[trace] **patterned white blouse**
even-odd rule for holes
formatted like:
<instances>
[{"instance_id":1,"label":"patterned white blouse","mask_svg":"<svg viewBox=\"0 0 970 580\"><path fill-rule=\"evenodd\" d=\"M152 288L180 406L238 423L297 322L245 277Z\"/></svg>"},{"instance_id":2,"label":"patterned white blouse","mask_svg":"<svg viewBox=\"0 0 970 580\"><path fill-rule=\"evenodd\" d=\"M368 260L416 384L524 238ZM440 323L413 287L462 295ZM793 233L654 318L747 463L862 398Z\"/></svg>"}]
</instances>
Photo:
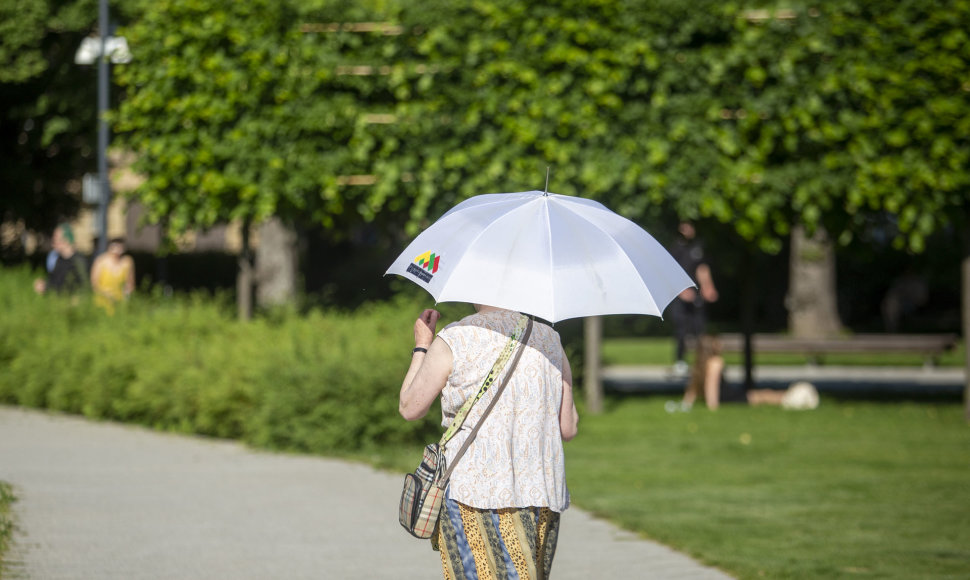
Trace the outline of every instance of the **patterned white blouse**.
<instances>
[{"instance_id":1,"label":"patterned white blouse","mask_svg":"<svg viewBox=\"0 0 970 580\"><path fill-rule=\"evenodd\" d=\"M505 390L451 476L449 497L459 502L480 509L545 507L560 513L569 506L569 496L565 479L564 453L559 420L562 397L562 374L564 354L558 333L547 325L535 322L527 348L523 353ZM476 394L514 329L521 314L503 310L477 313L447 326L437 335L449 345L453 354L453 369L441 394L444 427L448 426L465 401ZM493 387L472 409L460 430L446 447L446 455L449 465L498 389Z\"/></svg>"}]
</instances>

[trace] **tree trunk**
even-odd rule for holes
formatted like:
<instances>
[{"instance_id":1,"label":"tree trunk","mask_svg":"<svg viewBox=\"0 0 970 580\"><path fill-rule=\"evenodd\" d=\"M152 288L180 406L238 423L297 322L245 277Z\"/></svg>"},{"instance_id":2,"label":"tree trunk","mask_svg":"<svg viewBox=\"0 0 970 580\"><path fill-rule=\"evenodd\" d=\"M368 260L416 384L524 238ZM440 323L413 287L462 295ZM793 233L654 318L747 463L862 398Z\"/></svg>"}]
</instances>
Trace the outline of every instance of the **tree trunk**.
<instances>
[{"instance_id":1,"label":"tree trunk","mask_svg":"<svg viewBox=\"0 0 970 580\"><path fill-rule=\"evenodd\" d=\"M600 367L601 359L602 318L598 316L584 318L584 339L585 343L584 374L584 389L586 393L587 411L593 414L598 414L602 412L602 401L603 397Z\"/></svg>"},{"instance_id":2,"label":"tree trunk","mask_svg":"<svg viewBox=\"0 0 970 580\"><path fill-rule=\"evenodd\" d=\"M254 278L253 273L252 256L249 233L251 224L250 220L246 219L243 224L241 233L242 237L242 246L238 259L239 271L237 275L237 306L239 319L245 321L251 319L253 302L252 291Z\"/></svg>"},{"instance_id":3,"label":"tree trunk","mask_svg":"<svg viewBox=\"0 0 970 580\"><path fill-rule=\"evenodd\" d=\"M754 354L752 337L755 331L756 321L757 294L758 290L757 284L758 272L756 267L754 250L748 246L744 252L742 267L741 297L740 310L741 325L744 341L743 359L744 373L744 390L750 390L755 388L754 371Z\"/></svg>"},{"instance_id":4,"label":"tree trunk","mask_svg":"<svg viewBox=\"0 0 970 580\"><path fill-rule=\"evenodd\" d=\"M296 232L286 227L280 218L274 217L260 225L259 236L259 244L256 250L255 264L257 287L257 304L262 307L273 306L288 303L295 297L298 267L297 246L297 237Z\"/></svg>"},{"instance_id":5,"label":"tree trunk","mask_svg":"<svg viewBox=\"0 0 970 580\"><path fill-rule=\"evenodd\" d=\"M837 308L834 247L825 230L820 226L811 238L807 237L804 227L798 224L792 231L789 288L786 304L789 311L789 330L797 338L817 338L828 337L838 334L842 328Z\"/></svg>"},{"instance_id":6,"label":"tree trunk","mask_svg":"<svg viewBox=\"0 0 970 580\"><path fill-rule=\"evenodd\" d=\"M960 302L963 308L963 349L965 360L963 367L963 408L967 421L970 421L970 229L964 233L966 237L963 246L963 280L960 285ZM970 218L970 211L966 217Z\"/></svg>"}]
</instances>

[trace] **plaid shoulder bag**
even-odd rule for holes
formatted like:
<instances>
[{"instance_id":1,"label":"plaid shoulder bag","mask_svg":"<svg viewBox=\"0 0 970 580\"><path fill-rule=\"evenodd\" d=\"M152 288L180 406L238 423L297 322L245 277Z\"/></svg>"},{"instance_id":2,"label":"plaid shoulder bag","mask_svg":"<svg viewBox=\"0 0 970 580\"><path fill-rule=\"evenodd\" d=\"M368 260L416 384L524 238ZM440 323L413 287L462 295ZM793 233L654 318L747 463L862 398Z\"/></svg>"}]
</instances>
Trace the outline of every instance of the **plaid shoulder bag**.
<instances>
[{"instance_id":1,"label":"plaid shoulder bag","mask_svg":"<svg viewBox=\"0 0 970 580\"><path fill-rule=\"evenodd\" d=\"M399 520L404 529L417 538L426 539L431 538L436 529L447 485L454 468L474 439L479 429L498 400L520 358L531 333L533 322L529 316L522 315L516 327L476 395L465 402L438 443L427 444L420 465L414 473L406 474L399 509ZM478 402L490 388L511 357L512 361L488 407L457 453L450 467L446 465L445 447L458 431L474 404ZM512 359L512 352L520 342L521 346Z\"/></svg>"}]
</instances>

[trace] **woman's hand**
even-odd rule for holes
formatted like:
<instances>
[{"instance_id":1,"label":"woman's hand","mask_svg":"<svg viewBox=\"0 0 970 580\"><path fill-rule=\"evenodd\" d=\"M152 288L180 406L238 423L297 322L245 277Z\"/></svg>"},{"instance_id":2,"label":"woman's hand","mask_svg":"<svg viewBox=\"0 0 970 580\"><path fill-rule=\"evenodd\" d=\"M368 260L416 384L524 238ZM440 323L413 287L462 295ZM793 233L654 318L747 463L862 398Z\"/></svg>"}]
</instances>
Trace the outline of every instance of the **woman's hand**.
<instances>
[{"instance_id":1,"label":"woman's hand","mask_svg":"<svg viewBox=\"0 0 970 580\"><path fill-rule=\"evenodd\" d=\"M425 309L416 321L414 325L414 332L415 346L426 349L429 348L435 336L436 324L440 317L440 313L432 309Z\"/></svg>"},{"instance_id":2,"label":"woman's hand","mask_svg":"<svg viewBox=\"0 0 970 580\"><path fill-rule=\"evenodd\" d=\"M426 352L413 352L410 366L401 387L399 403L399 411L404 418L410 421L419 419L427 413L432 403L442 390L452 369L453 362L451 349L444 340L435 338L435 328L441 314L433 309L425 309L415 323L414 328L415 347L426 349Z\"/></svg>"}]
</instances>

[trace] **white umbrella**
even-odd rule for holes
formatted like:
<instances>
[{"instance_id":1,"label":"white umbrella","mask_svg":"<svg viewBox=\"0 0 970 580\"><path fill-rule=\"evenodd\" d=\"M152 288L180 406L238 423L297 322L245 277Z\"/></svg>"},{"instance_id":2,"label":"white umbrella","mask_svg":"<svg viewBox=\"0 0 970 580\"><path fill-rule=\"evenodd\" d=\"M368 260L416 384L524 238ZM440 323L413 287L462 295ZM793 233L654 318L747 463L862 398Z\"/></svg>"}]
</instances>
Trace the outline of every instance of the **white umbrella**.
<instances>
[{"instance_id":1,"label":"white umbrella","mask_svg":"<svg viewBox=\"0 0 970 580\"><path fill-rule=\"evenodd\" d=\"M386 272L401 275L427 290L439 302L467 302L505 308L533 315L551 322L577 317L614 314L645 314L661 316L664 308L684 289L695 285L671 255L647 231L595 201L537 191L478 195L459 203L415 239Z\"/></svg>"}]
</instances>

